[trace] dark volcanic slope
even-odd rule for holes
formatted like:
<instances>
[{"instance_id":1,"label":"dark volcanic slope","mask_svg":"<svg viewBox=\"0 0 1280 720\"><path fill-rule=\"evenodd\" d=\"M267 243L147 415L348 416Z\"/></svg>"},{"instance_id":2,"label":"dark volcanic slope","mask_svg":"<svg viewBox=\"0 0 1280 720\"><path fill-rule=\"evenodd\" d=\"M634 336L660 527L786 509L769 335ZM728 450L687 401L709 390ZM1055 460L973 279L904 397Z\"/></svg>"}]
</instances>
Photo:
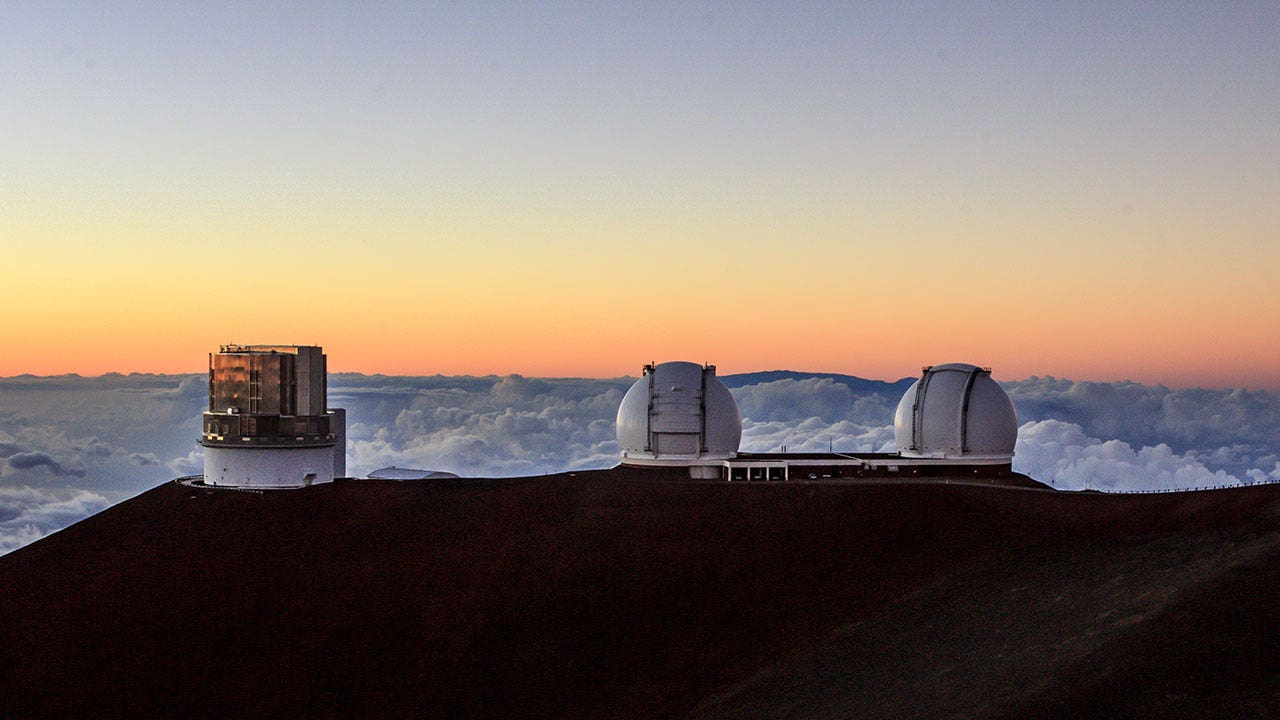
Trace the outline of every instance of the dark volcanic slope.
<instances>
[{"instance_id":1,"label":"dark volcanic slope","mask_svg":"<svg viewBox=\"0 0 1280 720\"><path fill-rule=\"evenodd\" d=\"M637 472L613 471L516 480L413 483L349 481L298 491L255 494L164 485L0 560L0 716L361 716L1040 717L1256 716L1280 699L1279 550L1272 535L1280 523L1280 487L1170 495L1118 496L952 485L740 484L665 482Z\"/></svg>"}]
</instances>

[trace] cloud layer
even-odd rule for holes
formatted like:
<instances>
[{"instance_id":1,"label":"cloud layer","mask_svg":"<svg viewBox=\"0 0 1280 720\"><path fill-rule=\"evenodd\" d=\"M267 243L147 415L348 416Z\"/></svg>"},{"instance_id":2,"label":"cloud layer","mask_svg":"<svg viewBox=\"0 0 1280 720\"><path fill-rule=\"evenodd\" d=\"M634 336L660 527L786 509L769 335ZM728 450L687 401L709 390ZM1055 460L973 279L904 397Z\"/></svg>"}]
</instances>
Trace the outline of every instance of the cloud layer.
<instances>
[{"instance_id":1,"label":"cloud layer","mask_svg":"<svg viewBox=\"0 0 1280 720\"><path fill-rule=\"evenodd\" d=\"M332 404L346 405L351 422L348 431L348 470L359 476L388 465L447 471L470 476L514 476L613 466L617 455L614 429L617 407L631 380L535 379L515 375L483 378L395 378L391 385L385 379L343 375L331 384Z\"/></svg>"},{"instance_id":2,"label":"cloud layer","mask_svg":"<svg viewBox=\"0 0 1280 720\"><path fill-rule=\"evenodd\" d=\"M1015 469L1064 490L1141 491L1208 488L1280 480L1280 471L1274 472L1269 479L1261 470L1254 469L1242 479L1221 469L1211 470L1192 453L1177 453L1166 443L1135 448L1125 441L1117 439L1103 440L1088 436L1081 426L1056 420L1025 423L1020 429L1015 458Z\"/></svg>"},{"instance_id":3,"label":"cloud layer","mask_svg":"<svg viewBox=\"0 0 1280 720\"><path fill-rule=\"evenodd\" d=\"M102 495L84 489L44 490L27 487L7 487L0 484L0 554L9 552L108 507L112 503Z\"/></svg>"},{"instance_id":4,"label":"cloud layer","mask_svg":"<svg viewBox=\"0 0 1280 720\"><path fill-rule=\"evenodd\" d=\"M1212 473L1223 472L1241 482L1256 482L1272 473L1280 459L1280 395L1263 391L1188 389L1178 390L1129 382L1108 383L1076 382L1048 377L1005 383L1024 426L1019 439L1028 431L1024 423L1051 420L1078 426L1082 435L1057 447L1083 448L1101 441L1118 440L1141 452L1150 448L1151 463L1160 464L1155 458L1161 446L1187 463L1198 463ZM1132 481L1115 486L1119 489L1147 489L1151 475L1143 475ZM1022 462L1024 450L1020 444L1015 466ZM1104 482L1097 489L1108 488ZM1035 469L1045 472L1041 464Z\"/></svg>"},{"instance_id":5,"label":"cloud layer","mask_svg":"<svg viewBox=\"0 0 1280 720\"><path fill-rule=\"evenodd\" d=\"M110 375L99 378L0 378L0 551L10 550L120 500L180 475L200 472L201 454L195 440L207 391L205 376ZM1064 489L1145 490L1280 481L1280 395L1260 391L1173 389L1129 383L1073 382L1052 377L1005 383L1019 413L1021 426L1014 468ZM521 377L395 377L336 374L330 377L331 405L348 408L348 468L358 477L387 465L449 471L472 477L514 476L613 466L618 456L613 427L619 402L634 379L554 379ZM743 413L743 451L893 451L892 414L905 386L835 375L811 376L795 372L725 377Z\"/></svg>"}]
</instances>

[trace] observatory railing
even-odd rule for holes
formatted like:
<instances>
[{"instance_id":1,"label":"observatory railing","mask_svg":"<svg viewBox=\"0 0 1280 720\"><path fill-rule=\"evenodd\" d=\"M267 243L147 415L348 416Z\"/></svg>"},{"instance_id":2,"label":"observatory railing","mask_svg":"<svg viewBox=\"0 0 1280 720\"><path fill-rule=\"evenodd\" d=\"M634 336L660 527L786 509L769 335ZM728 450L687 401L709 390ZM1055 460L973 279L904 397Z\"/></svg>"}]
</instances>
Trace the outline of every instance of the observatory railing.
<instances>
[{"instance_id":1,"label":"observatory railing","mask_svg":"<svg viewBox=\"0 0 1280 720\"><path fill-rule=\"evenodd\" d=\"M208 485L203 483L204 478L203 474L183 476L174 479L174 483L190 487L211 490L223 490L236 491L262 495L265 491L260 488L239 487L235 486ZM197 482L201 483L198 485L194 484Z\"/></svg>"},{"instance_id":2,"label":"observatory railing","mask_svg":"<svg viewBox=\"0 0 1280 720\"><path fill-rule=\"evenodd\" d=\"M1254 482L1211 485L1177 488L1156 488L1109 490L1087 487L1077 490L1061 490L1065 492L1092 491L1107 494L1162 494L1237 489L1280 484L1280 479L1267 479ZM229 490L263 495L265 489L230 486L208 485L203 484L203 474L176 477L173 481L178 484L206 489ZM943 484L955 484L951 479L945 478L928 479L912 478L898 478L891 481L896 483L931 482ZM1051 481L1048 487L1059 490ZM790 482L801 482L805 480L801 479ZM976 483L984 486L988 483ZM201 485L194 485L199 481Z\"/></svg>"},{"instance_id":3,"label":"observatory railing","mask_svg":"<svg viewBox=\"0 0 1280 720\"><path fill-rule=\"evenodd\" d=\"M1086 487L1081 490L1090 490L1106 494L1160 494L1235 489L1280 484L1280 479L1268 479L1254 482L1242 482L1234 484L1225 484L1175 488L1116 489L1106 490L1090 487ZM1050 487L1058 489L1051 481Z\"/></svg>"}]
</instances>

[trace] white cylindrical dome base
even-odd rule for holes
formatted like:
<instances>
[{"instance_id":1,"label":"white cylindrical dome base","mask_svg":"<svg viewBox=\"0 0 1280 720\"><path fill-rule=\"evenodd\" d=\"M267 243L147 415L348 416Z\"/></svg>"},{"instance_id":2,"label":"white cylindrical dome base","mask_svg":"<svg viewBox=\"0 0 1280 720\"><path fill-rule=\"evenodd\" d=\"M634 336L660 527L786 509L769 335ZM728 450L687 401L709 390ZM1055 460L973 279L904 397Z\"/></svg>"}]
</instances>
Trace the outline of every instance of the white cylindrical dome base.
<instances>
[{"instance_id":1,"label":"white cylindrical dome base","mask_svg":"<svg viewBox=\"0 0 1280 720\"><path fill-rule=\"evenodd\" d=\"M335 445L290 448L236 447L222 447L205 445L204 450L204 484L218 486L262 488L295 488L333 481L335 468Z\"/></svg>"}]
</instances>

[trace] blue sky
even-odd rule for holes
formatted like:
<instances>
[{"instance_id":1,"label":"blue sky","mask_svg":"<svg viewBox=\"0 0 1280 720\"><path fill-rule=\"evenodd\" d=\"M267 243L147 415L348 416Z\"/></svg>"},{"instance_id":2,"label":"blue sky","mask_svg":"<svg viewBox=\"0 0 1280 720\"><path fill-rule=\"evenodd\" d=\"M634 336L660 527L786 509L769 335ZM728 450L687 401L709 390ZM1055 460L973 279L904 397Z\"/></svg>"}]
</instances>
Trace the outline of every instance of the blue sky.
<instances>
[{"instance_id":1,"label":"blue sky","mask_svg":"<svg viewBox=\"0 0 1280 720\"><path fill-rule=\"evenodd\" d=\"M1001 367L1009 378L1041 374L1217 386L1280 387L1279 305L1269 269L1280 263L1280 46L1276 3L702 3L698 4L432 3L6 3L0 10L0 236L10 258L0 330L20 340L0 363L0 372L196 371L207 347L230 338L326 344L343 370L613 376L633 371L638 357L711 357L736 372L787 366L888 377L921 363L966 359ZM345 294L341 310L321 321L220 309L191 329L192 283L240 284L276 307L296 302L298 286L379 289ZM642 337L613 319L639 295L665 323ZM782 338L768 354L740 339L763 322ZM981 337L960 335L937 308L952 307L983 329ZM738 292L743 280L765 277L778 289L767 297ZM419 283L467 300L441 309ZM278 264L295 269L293 282L275 282Z\"/></svg>"}]
</instances>

